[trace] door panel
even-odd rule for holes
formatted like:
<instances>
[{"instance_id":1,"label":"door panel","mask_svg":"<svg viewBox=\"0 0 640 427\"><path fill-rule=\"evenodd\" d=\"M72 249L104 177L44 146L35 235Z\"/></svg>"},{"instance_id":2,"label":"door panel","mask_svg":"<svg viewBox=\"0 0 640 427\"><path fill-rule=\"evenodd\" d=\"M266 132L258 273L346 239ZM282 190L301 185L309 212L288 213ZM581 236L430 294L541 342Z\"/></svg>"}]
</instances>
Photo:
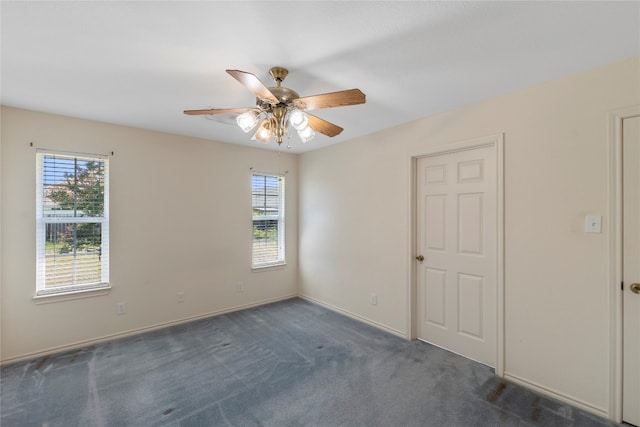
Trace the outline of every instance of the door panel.
<instances>
[{"instance_id":1,"label":"door panel","mask_svg":"<svg viewBox=\"0 0 640 427\"><path fill-rule=\"evenodd\" d=\"M472 194L458 194L458 228L457 232L458 238L458 250L459 254L474 255L483 255L484 244L483 242L484 220L483 216L484 212L483 193L474 193Z\"/></svg>"},{"instance_id":2,"label":"door panel","mask_svg":"<svg viewBox=\"0 0 640 427\"><path fill-rule=\"evenodd\" d=\"M418 338L492 366L496 364L497 278L497 201L495 147L491 146L421 158L417 163L417 228L417 253L425 258L417 264Z\"/></svg>"},{"instance_id":3,"label":"door panel","mask_svg":"<svg viewBox=\"0 0 640 427\"><path fill-rule=\"evenodd\" d=\"M458 295L459 299L458 314L458 331L462 334L479 339L484 339L483 323L484 293L484 278L467 274L459 274L458 275Z\"/></svg>"},{"instance_id":4,"label":"door panel","mask_svg":"<svg viewBox=\"0 0 640 427\"><path fill-rule=\"evenodd\" d=\"M446 328L446 271L428 268L425 271L425 297L424 302L425 308L424 313L426 322L433 325Z\"/></svg>"},{"instance_id":5,"label":"door panel","mask_svg":"<svg viewBox=\"0 0 640 427\"><path fill-rule=\"evenodd\" d=\"M446 209L446 195L428 195L425 202L426 212L425 211L426 216L430 218L429 222L425 224L426 243L429 250L437 250L442 251L446 250L445 230L446 226L446 218L447 214Z\"/></svg>"},{"instance_id":6,"label":"door panel","mask_svg":"<svg viewBox=\"0 0 640 427\"><path fill-rule=\"evenodd\" d=\"M624 285L623 294L623 420L629 423L640 426L640 294L633 293L630 288L633 283L640 283L640 117L623 119L623 281Z\"/></svg>"}]
</instances>

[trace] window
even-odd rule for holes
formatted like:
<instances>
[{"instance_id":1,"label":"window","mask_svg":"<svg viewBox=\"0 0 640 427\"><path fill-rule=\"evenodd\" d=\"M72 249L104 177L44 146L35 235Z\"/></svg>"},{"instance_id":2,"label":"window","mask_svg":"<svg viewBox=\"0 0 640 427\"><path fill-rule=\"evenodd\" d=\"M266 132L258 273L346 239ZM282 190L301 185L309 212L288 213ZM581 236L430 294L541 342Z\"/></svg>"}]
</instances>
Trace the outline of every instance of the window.
<instances>
[{"instance_id":1,"label":"window","mask_svg":"<svg viewBox=\"0 0 640 427\"><path fill-rule=\"evenodd\" d=\"M108 257L109 253L108 176L108 158L101 156L62 154L47 152L37 152L36 232L37 240L37 283L36 296L51 295L104 288L109 286Z\"/></svg>"},{"instance_id":2,"label":"window","mask_svg":"<svg viewBox=\"0 0 640 427\"><path fill-rule=\"evenodd\" d=\"M285 264L284 233L284 177L278 175L252 174L252 204L253 226L252 267L257 268Z\"/></svg>"}]
</instances>

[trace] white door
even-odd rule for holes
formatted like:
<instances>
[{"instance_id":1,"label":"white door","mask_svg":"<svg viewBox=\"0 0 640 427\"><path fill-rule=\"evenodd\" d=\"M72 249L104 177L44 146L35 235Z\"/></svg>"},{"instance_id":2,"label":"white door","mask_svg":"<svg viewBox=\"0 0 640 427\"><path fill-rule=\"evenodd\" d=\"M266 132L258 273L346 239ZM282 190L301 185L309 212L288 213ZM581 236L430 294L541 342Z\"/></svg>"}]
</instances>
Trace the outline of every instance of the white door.
<instances>
[{"instance_id":1,"label":"white door","mask_svg":"<svg viewBox=\"0 0 640 427\"><path fill-rule=\"evenodd\" d=\"M640 426L640 116L623 119L623 284L623 407L623 420L629 423Z\"/></svg>"},{"instance_id":2,"label":"white door","mask_svg":"<svg viewBox=\"0 0 640 427\"><path fill-rule=\"evenodd\" d=\"M491 146L421 158L417 162L416 204L417 256L425 258L417 261L417 332L418 338L493 367L496 367L497 277L497 203L495 146Z\"/></svg>"}]
</instances>

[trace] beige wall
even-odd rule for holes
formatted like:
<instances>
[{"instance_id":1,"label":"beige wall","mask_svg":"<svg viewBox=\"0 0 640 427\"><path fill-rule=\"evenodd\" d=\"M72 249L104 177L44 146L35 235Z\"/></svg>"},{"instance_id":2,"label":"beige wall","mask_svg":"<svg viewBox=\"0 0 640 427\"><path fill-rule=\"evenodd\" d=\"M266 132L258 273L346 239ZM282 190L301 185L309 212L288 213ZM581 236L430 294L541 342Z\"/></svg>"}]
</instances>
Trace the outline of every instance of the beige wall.
<instances>
[{"instance_id":1,"label":"beige wall","mask_svg":"<svg viewBox=\"0 0 640 427\"><path fill-rule=\"evenodd\" d=\"M94 122L3 107L2 112L1 178L2 318L1 328L2 362L100 338L297 294L297 156ZM113 154L110 159L110 254L112 291L107 295L38 305L33 299L35 288L35 153L37 148L86 153ZM251 272L251 216L250 183L251 167L262 172L288 172L286 181L287 221L287 267ZM116 302L127 302L127 315L116 315ZM177 292L185 292L185 303L177 304ZM236 292L237 282L245 283L244 293Z\"/></svg>"},{"instance_id":2,"label":"beige wall","mask_svg":"<svg viewBox=\"0 0 640 427\"><path fill-rule=\"evenodd\" d=\"M609 410L610 293L608 254L608 223L609 219L607 111L640 103L640 59L636 58L531 88L302 155L300 166L300 294L403 334L409 334L408 318L411 256L411 181L410 158L435 146L502 133L505 137L505 372L511 378L561 396L603 415ZM603 234L584 234L584 217L588 214L603 215ZM378 295L378 306L370 305L370 294Z\"/></svg>"}]
</instances>

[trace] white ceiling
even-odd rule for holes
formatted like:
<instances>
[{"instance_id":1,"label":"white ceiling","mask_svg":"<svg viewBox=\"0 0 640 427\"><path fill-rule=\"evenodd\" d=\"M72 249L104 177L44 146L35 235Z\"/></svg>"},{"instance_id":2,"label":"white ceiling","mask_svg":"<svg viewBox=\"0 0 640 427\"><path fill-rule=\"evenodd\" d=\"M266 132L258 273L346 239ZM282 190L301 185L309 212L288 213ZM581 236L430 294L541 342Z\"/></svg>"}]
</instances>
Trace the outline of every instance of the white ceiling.
<instances>
[{"instance_id":1,"label":"white ceiling","mask_svg":"<svg viewBox=\"0 0 640 427\"><path fill-rule=\"evenodd\" d=\"M1 23L1 103L5 105L238 144L265 147L253 141L236 126L182 114L184 109L254 107L256 98L224 70L238 69L254 73L268 86L274 85L267 71L273 66L283 66L291 71L284 84L304 96L359 87L367 96L367 104L319 110L315 114L346 129L334 139L321 135L305 145L292 135L290 152L300 153L341 142L400 124L640 54L640 1L547 2L323 1L253 1L25 2L0 2ZM278 149L273 142L265 148Z\"/></svg>"}]
</instances>

